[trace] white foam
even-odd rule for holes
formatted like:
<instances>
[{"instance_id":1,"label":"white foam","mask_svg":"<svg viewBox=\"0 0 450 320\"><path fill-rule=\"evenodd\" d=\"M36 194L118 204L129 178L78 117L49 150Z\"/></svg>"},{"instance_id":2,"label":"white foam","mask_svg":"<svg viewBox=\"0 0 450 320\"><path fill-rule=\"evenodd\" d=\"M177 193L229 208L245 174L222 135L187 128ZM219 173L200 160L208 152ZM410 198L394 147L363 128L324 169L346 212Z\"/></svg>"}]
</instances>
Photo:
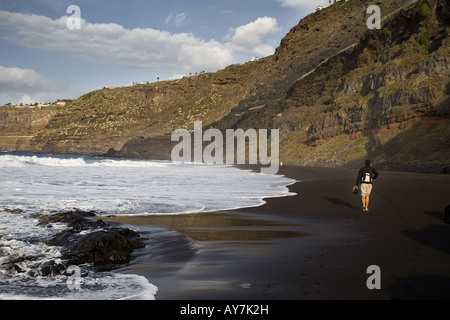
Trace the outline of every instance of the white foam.
<instances>
[{"instance_id":1,"label":"white foam","mask_svg":"<svg viewBox=\"0 0 450 320\"><path fill-rule=\"evenodd\" d=\"M36 166L59 167L132 167L136 168L155 167L166 167L170 165L170 162L158 161L154 161L128 160L87 157L54 156L36 155L24 155L0 154L0 167L21 167L33 165Z\"/></svg>"},{"instance_id":2,"label":"white foam","mask_svg":"<svg viewBox=\"0 0 450 320\"><path fill-rule=\"evenodd\" d=\"M80 287L76 290L70 290L67 284L68 276L63 275L51 276L42 276L40 269L46 262L62 263L60 247L46 245L45 241L68 226L63 223L53 223L51 228L38 226L37 220L24 213L18 213L0 212L0 300L23 299L29 300L34 299L62 299L93 300L134 299L154 300L158 289L145 278L137 275L109 273L95 273L89 272L80 279Z\"/></svg>"},{"instance_id":3,"label":"white foam","mask_svg":"<svg viewBox=\"0 0 450 320\"><path fill-rule=\"evenodd\" d=\"M277 197L291 195L286 187L295 181L282 176L267 175L226 166L213 166L193 164L176 164L165 162L74 157L22 156L3 154L0 158L0 173L2 177L0 206L9 206L20 207L33 212L69 210L75 207L84 210L95 210L109 215L132 214L180 214L204 211L225 210L262 205L266 197ZM14 170L10 163L20 164L20 170Z\"/></svg>"},{"instance_id":4,"label":"white foam","mask_svg":"<svg viewBox=\"0 0 450 320\"><path fill-rule=\"evenodd\" d=\"M10 287L8 292L0 292L0 300L154 300L159 288L148 282L145 277L131 274L123 274L108 272L93 274L81 277L77 288L71 288L67 285L68 277L63 275L52 277L35 277L32 283L24 281L20 279L15 279L15 285ZM0 285L2 279L0 275Z\"/></svg>"}]
</instances>

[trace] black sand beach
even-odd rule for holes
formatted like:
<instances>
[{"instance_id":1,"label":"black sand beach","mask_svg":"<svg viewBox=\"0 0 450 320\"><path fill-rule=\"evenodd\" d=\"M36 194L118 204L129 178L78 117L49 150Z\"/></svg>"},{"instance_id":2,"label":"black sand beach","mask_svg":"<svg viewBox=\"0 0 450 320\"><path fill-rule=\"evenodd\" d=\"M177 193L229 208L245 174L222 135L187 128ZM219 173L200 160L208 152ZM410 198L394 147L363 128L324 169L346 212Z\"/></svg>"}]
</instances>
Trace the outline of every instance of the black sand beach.
<instances>
[{"instance_id":1,"label":"black sand beach","mask_svg":"<svg viewBox=\"0 0 450 320\"><path fill-rule=\"evenodd\" d=\"M179 216L125 217L108 219L138 227L141 234L150 240L145 252L123 270L143 275L159 288L156 300L335 300L450 299L450 225L442 220L445 207L450 204L450 176L382 171L375 183L370 205L370 213L361 213L361 198L351 192L358 170L345 169L284 167L278 173L300 181L289 187L297 196L270 199L261 207L224 212L216 212ZM367 268L373 265L380 267L381 289L369 290L366 283L371 274L367 274Z\"/></svg>"}]
</instances>

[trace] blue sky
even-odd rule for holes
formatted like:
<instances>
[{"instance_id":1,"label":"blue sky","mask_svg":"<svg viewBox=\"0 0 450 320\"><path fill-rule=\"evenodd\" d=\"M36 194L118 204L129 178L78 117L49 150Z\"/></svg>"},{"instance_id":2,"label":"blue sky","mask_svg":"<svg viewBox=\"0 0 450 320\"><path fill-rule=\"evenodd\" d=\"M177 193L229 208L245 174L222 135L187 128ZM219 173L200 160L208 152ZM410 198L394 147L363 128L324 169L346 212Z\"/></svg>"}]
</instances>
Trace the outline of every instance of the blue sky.
<instances>
[{"instance_id":1,"label":"blue sky","mask_svg":"<svg viewBox=\"0 0 450 320\"><path fill-rule=\"evenodd\" d=\"M176 0L153 1L145 0L59 0L0 0L0 105L7 103L28 103L52 101L59 99L74 99L85 93L108 85L120 86L138 82L170 79L203 71L212 72L231 64L244 62L254 56L261 57L271 55L282 39L299 20L309 13L314 12L317 5L327 5L329 0ZM74 22L75 15L66 11L71 4L80 8L80 28L72 30L67 26L67 21Z\"/></svg>"}]
</instances>

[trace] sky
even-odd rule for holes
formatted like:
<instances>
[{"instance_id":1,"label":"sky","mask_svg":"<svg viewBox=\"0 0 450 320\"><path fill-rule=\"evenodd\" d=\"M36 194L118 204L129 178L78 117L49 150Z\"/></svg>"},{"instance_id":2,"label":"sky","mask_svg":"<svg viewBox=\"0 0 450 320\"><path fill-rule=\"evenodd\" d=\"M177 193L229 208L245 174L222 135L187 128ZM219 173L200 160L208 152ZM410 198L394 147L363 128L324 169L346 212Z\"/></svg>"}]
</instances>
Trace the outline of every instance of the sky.
<instances>
[{"instance_id":1,"label":"sky","mask_svg":"<svg viewBox=\"0 0 450 320\"><path fill-rule=\"evenodd\" d=\"M0 106L7 103L28 104L39 102L53 102L59 99L75 99L88 92L108 86L123 86L138 82L174 79L201 72L214 72L231 64L242 63L253 57L261 58L273 54L283 37L306 15L313 12L318 5L329 5L327 0L128 0L0 0Z\"/></svg>"}]
</instances>

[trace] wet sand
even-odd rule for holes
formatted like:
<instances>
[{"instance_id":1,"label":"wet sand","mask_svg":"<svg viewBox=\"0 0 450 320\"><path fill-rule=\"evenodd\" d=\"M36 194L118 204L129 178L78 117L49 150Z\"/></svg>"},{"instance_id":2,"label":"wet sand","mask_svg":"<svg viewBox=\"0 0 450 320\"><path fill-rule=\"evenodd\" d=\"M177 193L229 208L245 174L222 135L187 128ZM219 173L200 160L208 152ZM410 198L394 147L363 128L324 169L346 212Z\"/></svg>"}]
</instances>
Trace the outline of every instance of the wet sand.
<instances>
[{"instance_id":1,"label":"wet sand","mask_svg":"<svg viewBox=\"0 0 450 320\"><path fill-rule=\"evenodd\" d=\"M382 171L374 184L369 213L362 213L360 196L350 193L358 170L345 169L282 167L278 173L300 181L289 187L295 196L269 199L263 206L232 211L204 213L182 216L126 217L108 219L134 226L148 240L148 245L124 271L143 275L159 289L156 300L333 300L450 299L450 225L441 220L445 207L450 204L450 176ZM368 290L367 281L372 274L367 274L367 268L373 265L380 267L381 289Z\"/></svg>"}]
</instances>

